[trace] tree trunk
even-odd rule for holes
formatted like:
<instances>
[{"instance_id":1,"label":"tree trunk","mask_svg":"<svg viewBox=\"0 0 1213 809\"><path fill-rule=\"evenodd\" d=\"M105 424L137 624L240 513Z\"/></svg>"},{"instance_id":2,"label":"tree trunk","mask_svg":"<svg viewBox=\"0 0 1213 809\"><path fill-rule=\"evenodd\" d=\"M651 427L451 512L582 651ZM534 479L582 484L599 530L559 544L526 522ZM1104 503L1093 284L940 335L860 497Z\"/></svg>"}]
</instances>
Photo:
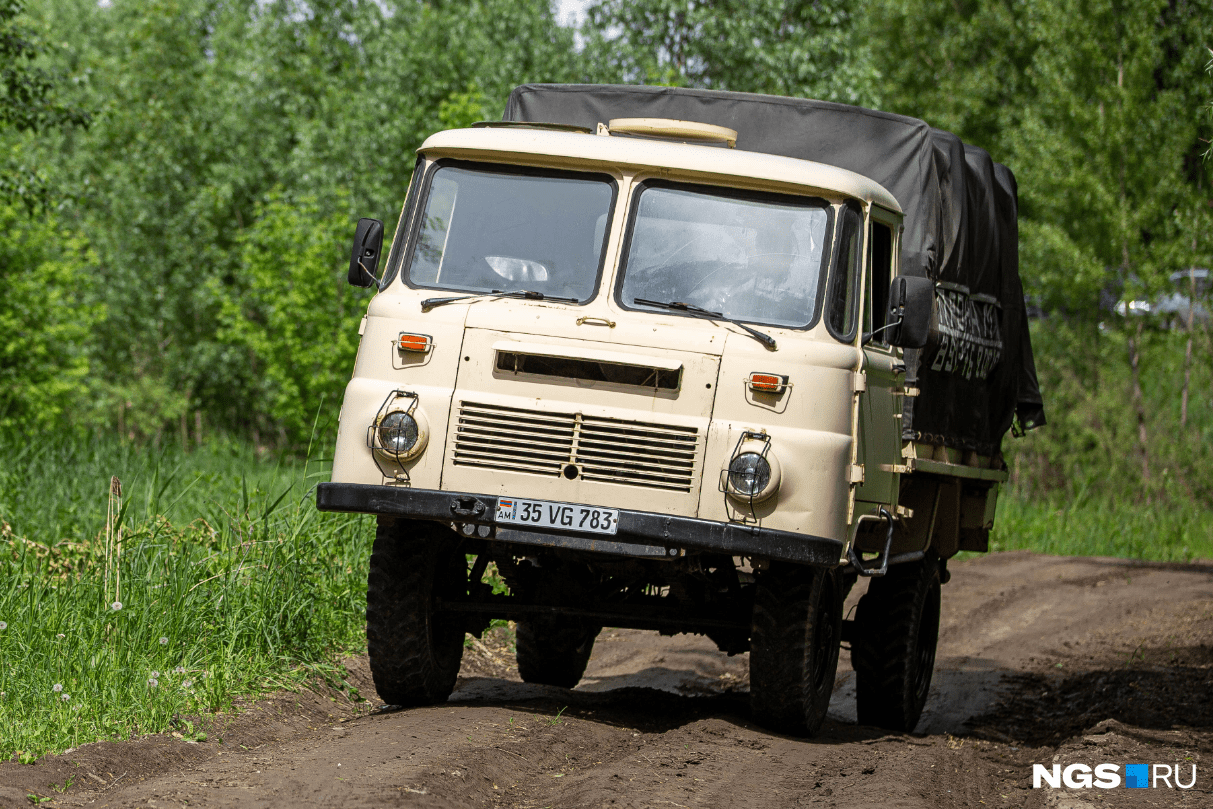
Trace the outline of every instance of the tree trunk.
<instances>
[{"instance_id":1,"label":"tree trunk","mask_svg":"<svg viewBox=\"0 0 1213 809\"><path fill-rule=\"evenodd\" d=\"M1186 427L1190 386L1194 331L1194 312L1196 304L1195 266L1190 271L1190 285L1189 308L1187 319L1187 338L1184 365L1184 378L1181 399L1181 429Z\"/></svg>"},{"instance_id":2,"label":"tree trunk","mask_svg":"<svg viewBox=\"0 0 1213 809\"><path fill-rule=\"evenodd\" d=\"M1128 344L1132 372L1133 392L1133 400L1137 417L1139 449L1141 460L1143 481L1150 482L1149 456L1144 398L1140 378L1140 346L1143 328L1143 322L1139 319L1135 335L1129 337Z\"/></svg>"}]
</instances>

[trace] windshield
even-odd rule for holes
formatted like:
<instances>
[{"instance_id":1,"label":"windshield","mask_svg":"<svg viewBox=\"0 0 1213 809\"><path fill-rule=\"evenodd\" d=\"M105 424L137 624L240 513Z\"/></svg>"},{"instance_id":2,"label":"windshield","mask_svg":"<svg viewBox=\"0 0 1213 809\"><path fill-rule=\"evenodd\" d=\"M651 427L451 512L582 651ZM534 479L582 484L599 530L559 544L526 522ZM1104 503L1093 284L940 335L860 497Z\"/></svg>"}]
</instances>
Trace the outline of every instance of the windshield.
<instances>
[{"instance_id":1,"label":"windshield","mask_svg":"<svg viewBox=\"0 0 1213 809\"><path fill-rule=\"evenodd\" d=\"M412 285L477 292L525 290L584 302L594 295L602 261L603 246L616 186L609 176L554 172L521 172L504 168L445 164L436 169L430 182L407 278Z\"/></svg>"},{"instance_id":2,"label":"windshield","mask_svg":"<svg viewBox=\"0 0 1213 809\"><path fill-rule=\"evenodd\" d=\"M635 299L686 303L743 321L790 327L806 327L816 321L825 247L829 242L832 213L827 201L819 200L650 184L640 191L623 271L622 302L629 307L643 308Z\"/></svg>"}]
</instances>

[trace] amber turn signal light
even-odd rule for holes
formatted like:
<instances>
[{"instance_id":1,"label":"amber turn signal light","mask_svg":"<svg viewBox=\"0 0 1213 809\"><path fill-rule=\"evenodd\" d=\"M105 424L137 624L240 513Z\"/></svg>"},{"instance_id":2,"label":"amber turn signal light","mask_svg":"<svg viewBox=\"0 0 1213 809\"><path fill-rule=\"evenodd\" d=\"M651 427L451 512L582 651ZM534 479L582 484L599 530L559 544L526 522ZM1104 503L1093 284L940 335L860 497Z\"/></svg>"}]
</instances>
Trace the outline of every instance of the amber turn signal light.
<instances>
[{"instance_id":1,"label":"amber turn signal light","mask_svg":"<svg viewBox=\"0 0 1213 809\"><path fill-rule=\"evenodd\" d=\"M432 337L425 335L418 334L400 333L398 340L398 347L400 351L415 352L428 352L432 347Z\"/></svg>"},{"instance_id":2,"label":"amber turn signal light","mask_svg":"<svg viewBox=\"0 0 1213 809\"><path fill-rule=\"evenodd\" d=\"M785 375L778 375L754 372L749 375L747 384L750 390L757 392L772 393L783 393L789 386L789 377Z\"/></svg>"}]
</instances>

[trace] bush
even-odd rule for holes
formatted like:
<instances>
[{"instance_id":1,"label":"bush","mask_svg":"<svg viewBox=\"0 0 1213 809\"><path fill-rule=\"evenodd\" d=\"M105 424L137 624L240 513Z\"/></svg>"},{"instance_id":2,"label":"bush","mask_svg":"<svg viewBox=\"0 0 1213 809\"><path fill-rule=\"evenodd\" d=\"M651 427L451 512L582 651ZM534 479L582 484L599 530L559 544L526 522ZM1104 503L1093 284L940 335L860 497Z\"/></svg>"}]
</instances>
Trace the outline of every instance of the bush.
<instances>
[{"instance_id":1,"label":"bush","mask_svg":"<svg viewBox=\"0 0 1213 809\"><path fill-rule=\"evenodd\" d=\"M241 269L235 292L223 294L219 338L245 353L258 400L256 410L269 417L266 426L276 430L286 447L305 448L318 412L333 425L357 353L359 323L366 310L368 294L345 283L353 227L346 215L324 209L314 197L295 201L278 193L260 208L258 219L241 239Z\"/></svg>"},{"instance_id":2,"label":"bush","mask_svg":"<svg viewBox=\"0 0 1213 809\"><path fill-rule=\"evenodd\" d=\"M57 423L67 410L88 406L79 391L88 369L90 325L96 321L96 311L82 304L82 294L91 281L88 274L82 271L86 251L79 239L61 229L54 218L29 219L22 208L0 204L0 395L0 430L17 427L34 432Z\"/></svg>"}]
</instances>

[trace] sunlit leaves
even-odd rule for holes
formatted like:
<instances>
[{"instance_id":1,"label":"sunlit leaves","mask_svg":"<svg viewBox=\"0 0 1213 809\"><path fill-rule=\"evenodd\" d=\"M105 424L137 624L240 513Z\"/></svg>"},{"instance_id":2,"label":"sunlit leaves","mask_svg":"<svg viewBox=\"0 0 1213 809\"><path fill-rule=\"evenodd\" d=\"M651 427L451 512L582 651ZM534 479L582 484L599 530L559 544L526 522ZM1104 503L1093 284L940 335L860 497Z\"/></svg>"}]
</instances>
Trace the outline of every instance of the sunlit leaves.
<instances>
[{"instance_id":1,"label":"sunlit leaves","mask_svg":"<svg viewBox=\"0 0 1213 809\"><path fill-rule=\"evenodd\" d=\"M88 262L82 242L56 227L55 221L29 220L24 210L0 204L0 343L0 430L18 428L29 431L48 428L64 420L79 421L89 416L89 403L79 393L87 371L87 345L97 312L82 303L81 291L89 286L89 278L79 275Z\"/></svg>"},{"instance_id":2,"label":"sunlit leaves","mask_svg":"<svg viewBox=\"0 0 1213 809\"><path fill-rule=\"evenodd\" d=\"M853 2L792 0L727 0L721 3L698 0L602 0L589 8L586 53L596 80L700 87L815 98L851 103L874 104L877 77L867 42L857 32L856 21L861 9Z\"/></svg>"}]
</instances>

